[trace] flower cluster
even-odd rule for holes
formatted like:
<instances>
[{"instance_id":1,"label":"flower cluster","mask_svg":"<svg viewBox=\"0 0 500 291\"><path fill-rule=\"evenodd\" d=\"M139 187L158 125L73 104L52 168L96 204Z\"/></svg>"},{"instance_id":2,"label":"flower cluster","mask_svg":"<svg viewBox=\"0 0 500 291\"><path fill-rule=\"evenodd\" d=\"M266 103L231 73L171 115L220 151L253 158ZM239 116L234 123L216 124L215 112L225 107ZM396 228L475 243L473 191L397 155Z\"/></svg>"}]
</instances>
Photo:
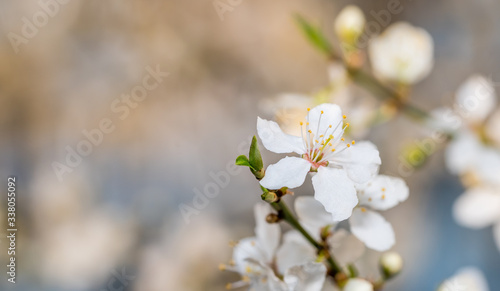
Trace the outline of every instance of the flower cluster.
<instances>
[{"instance_id":1,"label":"flower cluster","mask_svg":"<svg viewBox=\"0 0 500 291\"><path fill-rule=\"evenodd\" d=\"M304 120L299 122L300 136L295 136L284 133L276 122L258 118L257 123L258 134L265 148L276 153L294 153L299 156L288 156L267 167L264 176L258 166L263 167L256 143L252 143L249 158L239 156L237 163L250 167L264 191L262 198L271 204L257 204L254 209L256 222L255 236L241 240L235 245L232 262L222 265L221 269L239 272L243 278L239 281L228 285L228 289L248 285L257 290L324 290L324 286L341 287L345 290L362 290L359 286L370 286L371 291L377 283L360 278L349 279L346 273L347 267L355 268L354 261L362 255L364 246L377 251L387 251L395 244L395 236L392 226L377 212L389 209L408 198L409 191L403 179L377 174L381 161L376 146L369 142L346 141L345 132L349 125L339 106L325 103L308 110ZM301 186L306 180L309 174L315 191L313 196L299 196L295 201L296 219L287 208L282 199L292 189ZM381 266L387 279L399 272L402 267L402 261L398 264L389 256ZM281 230L277 222L285 220L295 228L287 232L281 238ZM349 221L348 231L339 226L339 221ZM332 275L333 279L326 279L327 275ZM353 271L350 277L356 277Z\"/></svg>"}]
</instances>

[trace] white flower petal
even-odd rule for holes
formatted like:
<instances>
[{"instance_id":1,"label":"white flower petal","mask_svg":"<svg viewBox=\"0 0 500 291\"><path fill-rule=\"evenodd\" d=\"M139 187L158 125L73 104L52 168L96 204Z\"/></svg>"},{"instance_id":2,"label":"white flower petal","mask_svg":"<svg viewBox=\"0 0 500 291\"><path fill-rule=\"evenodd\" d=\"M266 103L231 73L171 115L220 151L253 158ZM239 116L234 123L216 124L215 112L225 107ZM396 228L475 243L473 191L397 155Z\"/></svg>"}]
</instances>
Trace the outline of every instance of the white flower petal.
<instances>
[{"instance_id":1,"label":"white flower petal","mask_svg":"<svg viewBox=\"0 0 500 291\"><path fill-rule=\"evenodd\" d=\"M293 230L286 233L283 237L283 243L278 250L276 254L276 264L279 272L283 274L288 269L294 266L300 265L306 263L315 261L317 256L316 254L316 250L298 231Z\"/></svg>"},{"instance_id":2,"label":"white flower petal","mask_svg":"<svg viewBox=\"0 0 500 291\"><path fill-rule=\"evenodd\" d=\"M483 146L481 152L480 150L479 155L475 161L475 166L473 171L475 172L480 180L484 182L489 183L496 185L500 185L500 151L496 148L489 147Z\"/></svg>"},{"instance_id":3,"label":"white flower petal","mask_svg":"<svg viewBox=\"0 0 500 291\"><path fill-rule=\"evenodd\" d=\"M493 228L493 233L496 244L499 251L500 251L500 221L496 223Z\"/></svg>"},{"instance_id":4,"label":"white flower petal","mask_svg":"<svg viewBox=\"0 0 500 291\"><path fill-rule=\"evenodd\" d=\"M351 215L353 208L357 205L358 201L353 182L347 176L344 170L334 168L320 167L317 174L312 179L312 181L315 192L314 198L320 202L324 206L325 210L331 214L333 221L341 221L347 219Z\"/></svg>"},{"instance_id":5,"label":"white flower petal","mask_svg":"<svg viewBox=\"0 0 500 291\"><path fill-rule=\"evenodd\" d=\"M264 268L264 266L270 263L267 259L265 250L265 246L260 245L260 243L256 237L251 237L240 240L234 248L233 253L233 259L236 267L240 274L245 274L248 268L255 270L257 269L260 270Z\"/></svg>"},{"instance_id":6,"label":"white flower petal","mask_svg":"<svg viewBox=\"0 0 500 291\"><path fill-rule=\"evenodd\" d=\"M324 135L327 136L331 134L338 137L342 130L342 126L340 124L334 132L332 132L337 126L338 124L343 122L342 111L338 105L328 103L324 103L315 107L311 109L308 115L309 128L312 132L314 136ZM331 130L328 126L332 125Z\"/></svg>"},{"instance_id":7,"label":"white flower petal","mask_svg":"<svg viewBox=\"0 0 500 291\"><path fill-rule=\"evenodd\" d=\"M349 279L343 290L344 291L373 291L373 285L369 282L363 279L359 278L352 278L350 279Z\"/></svg>"},{"instance_id":8,"label":"white flower petal","mask_svg":"<svg viewBox=\"0 0 500 291\"><path fill-rule=\"evenodd\" d=\"M288 285L289 291L321 291L325 281L326 273L326 268L323 264L319 263L310 262L299 266L295 266L287 270L284 276L284 282Z\"/></svg>"},{"instance_id":9,"label":"white flower petal","mask_svg":"<svg viewBox=\"0 0 500 291\"><path fill-rule=\"evenodd\" d=\"M395 235L392 226L378 213L362 208L355 208L349 221L352 233L359 239L369 248L379 251L384 251L389 249L395 244Z\"/></svg>"},{"instance_id":10,"label":"white flower petal","mask_svg":"<svg viewBox=\"0 0 500 291\"><path fill-rule=\"evenodd\" d=\"M295 201L295 210L299 219L301 223L314 237L318 238L320 233L320 229L328 225L335 225L335 223L333 222L331 214L326 211L323 205L311 196L300 196Z\"/></svg>"},{"instance_id":11,"label":"white flower petal","mask_svg":"<svg viewBox=\"0 0 500 291\"><path fill-rule=\"evenodd\" d=\"M447 167L452 174L463 174L473 168L477 159L480 154L481 150L481 146L477 138L474 134L467 130L461 130L456 136L453 141L449 144L445 153L445 160Z\"/></svg>"},{"instance_id":12,"label":"white flower petal","mask_svg":"<svg viewBox=\"0 0 500 291\"><path fill-rule=\"evenodd\" d=\"M265 203L257 203L254 208L254 213L256 222L255 233L259 241L260 245L265 246L264 250L266 255L267 262L271 262L276 251L279 244L281 234L281 230L279 224L271 224L266 221L267 214L276 213L269 204Z\"/></svg>"},{"instance_id":13,"label":"white flower petal","mask_svg":"<svg viewBox=\"0 0 500 291\"><path fill-rule=\"evenodd\" d=\"M455 275L444 282L439 286L438 291L454 291L458 290L471 291L488 291L489 289L487 281L482 272L478 269L474 267L467 267L458 271Z\"/></svg>"},{"instance_id":14,"label":"white flower petal","mask_svg":"<svg viewBox=\"0 0 500 291\"><path fill-rule=\"evenodd\" d=\"M289 289L286 283L281 280L274 274L273 270L269 269L267 273L267 281L263 282L262 285L266 285L261 287L263 289L260 289L256 287L254 290L263 291L289 291Z\"/></svg>"},{"instance_id":15,"label":"white flower petal","mask_svg":"<svg viewBox=\"0 0 500 291\"><path fill-rule=\"evenodd\" d=\"M494 88L491 82L483 76L479 75L475 75L470 77L461 85L457 91L455 98L457 104L460 108L460 111L465 119L471 122L478 123L483 121L495 107L497 102Z\"/></svg>"},{"instance_id":16,"label":"white flower petal","mask_svg":"<svg viewBox=\"0 0 500 291\"><path fill-rule=\"evenodd\" d=\"M334 156L332 163L340 165L345 169L349 177L356 183L364 183L369 181L378 171L381 161L379 152L374 144L370 142L365 141L363 142L359 142L340 153Z\"/></svg>"},{"instance_id":17,"label":"white flower petal","mask_svg":"<svg viewBox=\"0 0 500 291\"><path fill-rule=\"evenodd\" d=\"M258 134L265 148L269 150L276 153L287 153L294 152L300 154L305 153L304 143L301 137L289 135L284 133L276 122L272 121L265 120L258 117L257 124L257 128Z\"/></svg>"},{"instance_id":18,"label":"white flower petal","mask_svg":"<svg viewBox=\"0 0 500 291\"><path fill-rule=\"evenodd\" d=\"M266 170L264 178L259 183L264 187L270 189L279 189L283 187L295 188L301 186L304 182L307 174L311 168L311 164L306 160L301 158L293 157L285 157L279 161L275 164L269 166Z\"/></svg>"},{"instance_id":19,"label":"white flower petal","mask_svg":"<svg viewBox=\"0 0 500 291\"><path fill-rule=\"evenodd\" d=\"M378 175L369 182L361 185L356 185L359 202L360 205L364 205L376 210L387 210L406 200L409 195L409 191L408 187L403 179L397 177L393 177L382 175Z\"/></svg>"},{"instance_id":20,"label":"white flower petal","mask_svg":"<svg viewBox=\"0 0 500 291\"><path fill-rule=\"evenodd\" d=\"M453 214L456 221L461 225L472 228L482 228L488 226L497 221L500 221L500 193L497 189L483 188L472 188L460 196L455 202L453 208Z\"/></svg>"}]
</instances>

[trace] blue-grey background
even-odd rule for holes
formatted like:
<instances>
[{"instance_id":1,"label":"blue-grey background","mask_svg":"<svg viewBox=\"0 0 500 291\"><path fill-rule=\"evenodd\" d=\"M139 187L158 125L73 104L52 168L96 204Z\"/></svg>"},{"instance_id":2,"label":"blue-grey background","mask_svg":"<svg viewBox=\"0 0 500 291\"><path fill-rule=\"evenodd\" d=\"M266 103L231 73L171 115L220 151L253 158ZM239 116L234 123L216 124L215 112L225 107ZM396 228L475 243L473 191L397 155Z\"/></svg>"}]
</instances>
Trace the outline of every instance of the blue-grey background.
<instances>
[{"instance_id":1,"label":"blue-grey background","mask_svg":"<svg viewBox=\"0 0 500 291\"><path fill-rule=\"evenodd\" d=\"M229 261L231 250L227 241L253 235L253 204L259 200L259 187L246 170L230 176L228 184L187 225L179 210L180 203L191 204L197 190L201 190L243 152L255 130L256 115L271 118L260 110L258 101L285 92L311 92L327 83L327 62L301 37L292 16L299 13L319 23L333 39L333 21L340 9L350 3L358 4L372 21L370 12L385 9L388 1L281 0L277 1L243 0L220 18L211 0L161 1L75 0L57 5L58 9L34 35L18 46L17 54L11 43L12 33L21 35L25 16L30 22L43 9L38 1L17 1L1 0L0 5L1 28L0 55L0 183L5 190L8 175L18 177L18 255L17 284L8 284L5 270L1 269L0 290L111 290L109 284L124 290L223 290L225 283L239 279L234 274L217 271L218 263ZM486 274L491 290L500 290L500 252L495 248L490 227L479 231L458 227L451 215L451 204L463 190L458 179L446 173L441 148L425 165L406 179L411 189L410 199L384 215L395 225L398 241L395 249L403 253L406 263L404 272L387 286L387 290L431 290L461 267L471 265L479 267ZM451 103L452 94L461 82L474 72L500 79L499 2L491 0L402 1L403 11L390 21L404 20L428 30L435 42L435 65L432 74L413 88L411 101L428 110ZM367 137L379 146L383 162L382 172L396 175L403 147L424 136L422 130L403 116L373 129ZM84 137L81 131L96 128L102 118L112 119L116 127L73 171L58 182L51 163L64 161L67 145L74 148ZM148 65L170 73L123 121L109 109L113 101L142 83ZM0 230L0 261L7 261L5 230ZM0 225L5 225L5 198L0 198ZM366 262L374 270L377 253L368 252ZM275 162L280 157L264 152L265 163ZM122 283L115 274L124 271L132 276ZM307 194L312 190L306 185L295 192Z\"/></svg>"}]
</instances>

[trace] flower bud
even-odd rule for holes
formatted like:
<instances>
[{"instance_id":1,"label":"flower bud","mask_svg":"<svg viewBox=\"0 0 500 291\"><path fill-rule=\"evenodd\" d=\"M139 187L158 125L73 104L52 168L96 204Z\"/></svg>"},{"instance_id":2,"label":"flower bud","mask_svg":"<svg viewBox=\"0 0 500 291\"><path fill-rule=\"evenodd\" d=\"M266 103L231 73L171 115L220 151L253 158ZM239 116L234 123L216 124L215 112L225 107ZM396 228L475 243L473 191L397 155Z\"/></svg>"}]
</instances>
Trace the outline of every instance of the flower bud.
<instances>
[{"instance_id":1,"label":"flower bud","mask_svg":"<svg viewBox=\"0 0 500 291\"><path fill-rule=\"evenodd\" d=\"M261 197L264 201L271 203L277 202L279 199L278 195L274 192L270 191L262 194Z\"/></svg>"},{"instance_id":2,"label":"flower bud","mask_svg":"<svg viewBox=\"0 0 500 291\"><path fill-rule=\"evenodd\" d=\"M349 5L344 8L339 14L336 19L334 25L335 31L340 40L350 45L354 45L363 32L366 20L364 15L362 11L359 7L353 5Z\"/></svg>"},{"instance_id":3,"label":"flower bud","mask_svg":"<svg viewBox=\"0 0 500 291\"><path fill-rule=\"evenodd\" d=\"M353 279L349 279L343 290L346 291L373 291L373 285L369 282L363 279L357 278L351 278Z\"/></svg>"},{"instance_id":4,"label":"flower bud","mask_svg":"<svg viewBox=\"0 0 500 291\"><path fill-rule=\"evenodd\" d=\"M400 254L396 252L387 252L382 255L380 259L380 265L383 273L386 278L390 278L396 275L402 270L403 266L403 260Z\"/></svg>"}]
</instances>

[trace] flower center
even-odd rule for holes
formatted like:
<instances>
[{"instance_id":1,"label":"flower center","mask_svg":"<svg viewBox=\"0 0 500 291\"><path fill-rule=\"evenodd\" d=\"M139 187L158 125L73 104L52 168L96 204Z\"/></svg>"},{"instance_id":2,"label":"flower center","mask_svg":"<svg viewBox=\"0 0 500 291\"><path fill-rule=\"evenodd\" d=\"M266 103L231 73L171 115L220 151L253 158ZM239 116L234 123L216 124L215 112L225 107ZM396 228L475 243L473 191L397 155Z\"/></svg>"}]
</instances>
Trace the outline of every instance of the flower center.
<instances>
[{"instance_id":1,"label":"flower center","mask_svg":"<svg viewBox=\"0 0 500 291\"><path fill-rule=\"evenodd\" d=\"M345 141L344 136L345 130L349 127L349 123L343 124L343 120L347 118L344 114L343 117L336 125L329 124L323 132L319 132L321 127L322 117L324 113L323 111L320 112L320 116L318 121L317 128L310 128L309 117L310 108L308 108L307 119L304 129L304 123L300 121L301 130L301 134L306 152L302 157L311 163L311 171L315 171L322 166L326 166L333 160L334 156L339 154L350 147L350 146L355 144L354 140L350 143ZM342 129L337 135L333 135L340 127Z\"/></svg>"}]
</instances>

